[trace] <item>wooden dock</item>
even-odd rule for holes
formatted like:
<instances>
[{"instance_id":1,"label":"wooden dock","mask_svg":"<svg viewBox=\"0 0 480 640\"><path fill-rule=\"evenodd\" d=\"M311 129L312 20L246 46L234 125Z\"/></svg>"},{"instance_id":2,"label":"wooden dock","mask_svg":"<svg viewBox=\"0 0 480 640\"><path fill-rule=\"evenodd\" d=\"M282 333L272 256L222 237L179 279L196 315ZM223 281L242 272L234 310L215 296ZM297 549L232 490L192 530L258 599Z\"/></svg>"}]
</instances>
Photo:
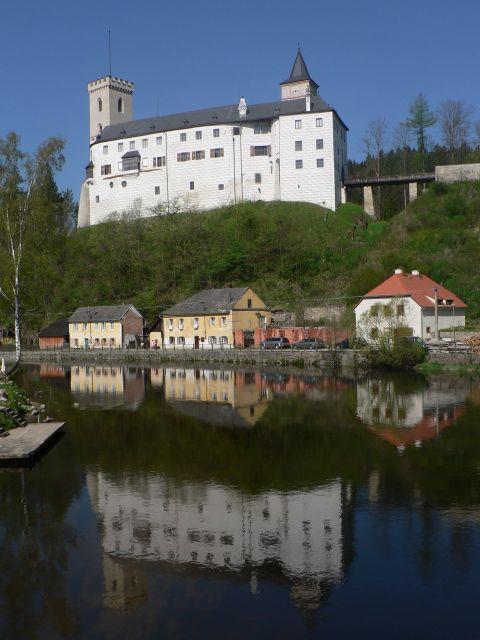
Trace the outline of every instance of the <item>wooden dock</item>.
<instances>
[{"instance_id":1,"label":"wooden dock","mask_svg":"<svg viewBox=\"0 0 480 640\"><path fill-rule=\"evenodd\" d=\"M54 437L61 432L64 426L65 422L50 422L48 423L34 423L22 428L20 427L10 430L9 436L0 439L0 463L17 464L21 465L30 463L35 455L41 452Z\"/></svg>"}]
</instances>

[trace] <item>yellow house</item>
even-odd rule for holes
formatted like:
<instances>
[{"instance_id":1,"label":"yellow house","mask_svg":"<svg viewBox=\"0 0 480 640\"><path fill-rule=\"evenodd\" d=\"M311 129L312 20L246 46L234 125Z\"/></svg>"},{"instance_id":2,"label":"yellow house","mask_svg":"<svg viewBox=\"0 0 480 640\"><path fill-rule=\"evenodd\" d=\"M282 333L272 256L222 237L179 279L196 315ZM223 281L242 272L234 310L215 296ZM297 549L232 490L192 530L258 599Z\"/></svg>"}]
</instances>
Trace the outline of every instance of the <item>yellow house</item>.
<instances>
[{"instance_id":1,"label":"yellow house","mask_svg":"<svg viewBox=\"0 0 480 640\"><path fill-rule=\"evenodd\" d=\"M250 287L234 288L206 289L163 312L161 325L150 333L150 347L163 346L167 348L229 348L235 345L234 335L236 331L254 330L259 327L265 327L270 324L271 316L265 304Z\"/></svg>"},{"instance_id":2,"label":"yellow house","mask_svg":"<svg viewBox=\"0 0 480 640\"><path fill-rule=\"evenodd\" d=\"M142 340L144 319L132 304L125 305L81 307L76 310L69 319L69 335L71 348L95 349L128 347L133 343L137 344Z\"/></svg>"}]
</instances>

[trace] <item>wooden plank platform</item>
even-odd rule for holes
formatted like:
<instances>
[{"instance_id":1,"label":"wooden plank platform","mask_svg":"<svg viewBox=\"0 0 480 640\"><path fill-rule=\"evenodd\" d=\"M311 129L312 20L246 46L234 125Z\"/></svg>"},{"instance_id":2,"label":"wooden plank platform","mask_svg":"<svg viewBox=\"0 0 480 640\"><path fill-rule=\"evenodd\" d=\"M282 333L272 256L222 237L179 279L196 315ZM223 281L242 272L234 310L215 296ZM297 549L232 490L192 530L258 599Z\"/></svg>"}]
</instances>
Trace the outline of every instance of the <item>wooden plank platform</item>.
<instances>
[{"instance_id":1,"label":"wooden plank platform","mask_svg":"<svg viewBox=\"0 0 480 640\"><path fill-rule=\"evenodd\" d=\"M28 463L35 454L39 453L56 434L60 433L64 426L65 422L51 422L47 423L34 423L23 428L19 427L11 430L10 435L4 438L0 438L0 463Z\"/></svg>"}]
</instances>

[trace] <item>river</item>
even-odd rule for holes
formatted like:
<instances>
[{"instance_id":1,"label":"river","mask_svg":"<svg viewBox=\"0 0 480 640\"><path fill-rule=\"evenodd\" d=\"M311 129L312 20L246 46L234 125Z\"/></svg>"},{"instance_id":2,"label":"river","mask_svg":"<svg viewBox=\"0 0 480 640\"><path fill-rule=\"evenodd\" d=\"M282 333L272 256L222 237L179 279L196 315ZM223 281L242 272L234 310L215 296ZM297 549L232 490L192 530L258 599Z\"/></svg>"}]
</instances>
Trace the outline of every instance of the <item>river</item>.
<instances>
[{"instance_id":1,"label":"river","mask_svg":"<svg viewBox=\"0 0 480 640\"><path fill-rule=\"evenodd\" d=\"M336 379L314 374L247 370L82 366L62 367L54 364L24 367L16 377L33 398L46 403L52 418L67 421L65 434L30 470L0 470L0 638L15 639L291 638L426 638L478 638L477 602L480 591L480 380L456 377L386 376Z\"/></svg>"}]
</instances>

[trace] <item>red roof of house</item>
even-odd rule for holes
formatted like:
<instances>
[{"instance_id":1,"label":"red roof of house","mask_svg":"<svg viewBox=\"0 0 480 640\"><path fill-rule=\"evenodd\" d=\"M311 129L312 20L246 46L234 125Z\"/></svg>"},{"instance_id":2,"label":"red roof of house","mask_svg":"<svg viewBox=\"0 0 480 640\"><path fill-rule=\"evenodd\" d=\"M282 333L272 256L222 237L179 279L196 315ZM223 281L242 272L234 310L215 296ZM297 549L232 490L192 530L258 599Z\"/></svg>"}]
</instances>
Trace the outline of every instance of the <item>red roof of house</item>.
<instances>
[{"instance_id":1,"label":"red roof of house","mask_svg":"<svg viewBox=\"0 0 480 640\"><path fill-rule=\"evenodd\" d=\"M422 274L400 273L395 273L379 285L367 293L363 298L395 297L410 297L422 307L434 307L434 289L437 288L439 308L445 304L442 300L451 301L447 305L455 304L455 306L464 308L467 306L463 301L450 291L427 276Z\"/></svg>"}]
</instances>

